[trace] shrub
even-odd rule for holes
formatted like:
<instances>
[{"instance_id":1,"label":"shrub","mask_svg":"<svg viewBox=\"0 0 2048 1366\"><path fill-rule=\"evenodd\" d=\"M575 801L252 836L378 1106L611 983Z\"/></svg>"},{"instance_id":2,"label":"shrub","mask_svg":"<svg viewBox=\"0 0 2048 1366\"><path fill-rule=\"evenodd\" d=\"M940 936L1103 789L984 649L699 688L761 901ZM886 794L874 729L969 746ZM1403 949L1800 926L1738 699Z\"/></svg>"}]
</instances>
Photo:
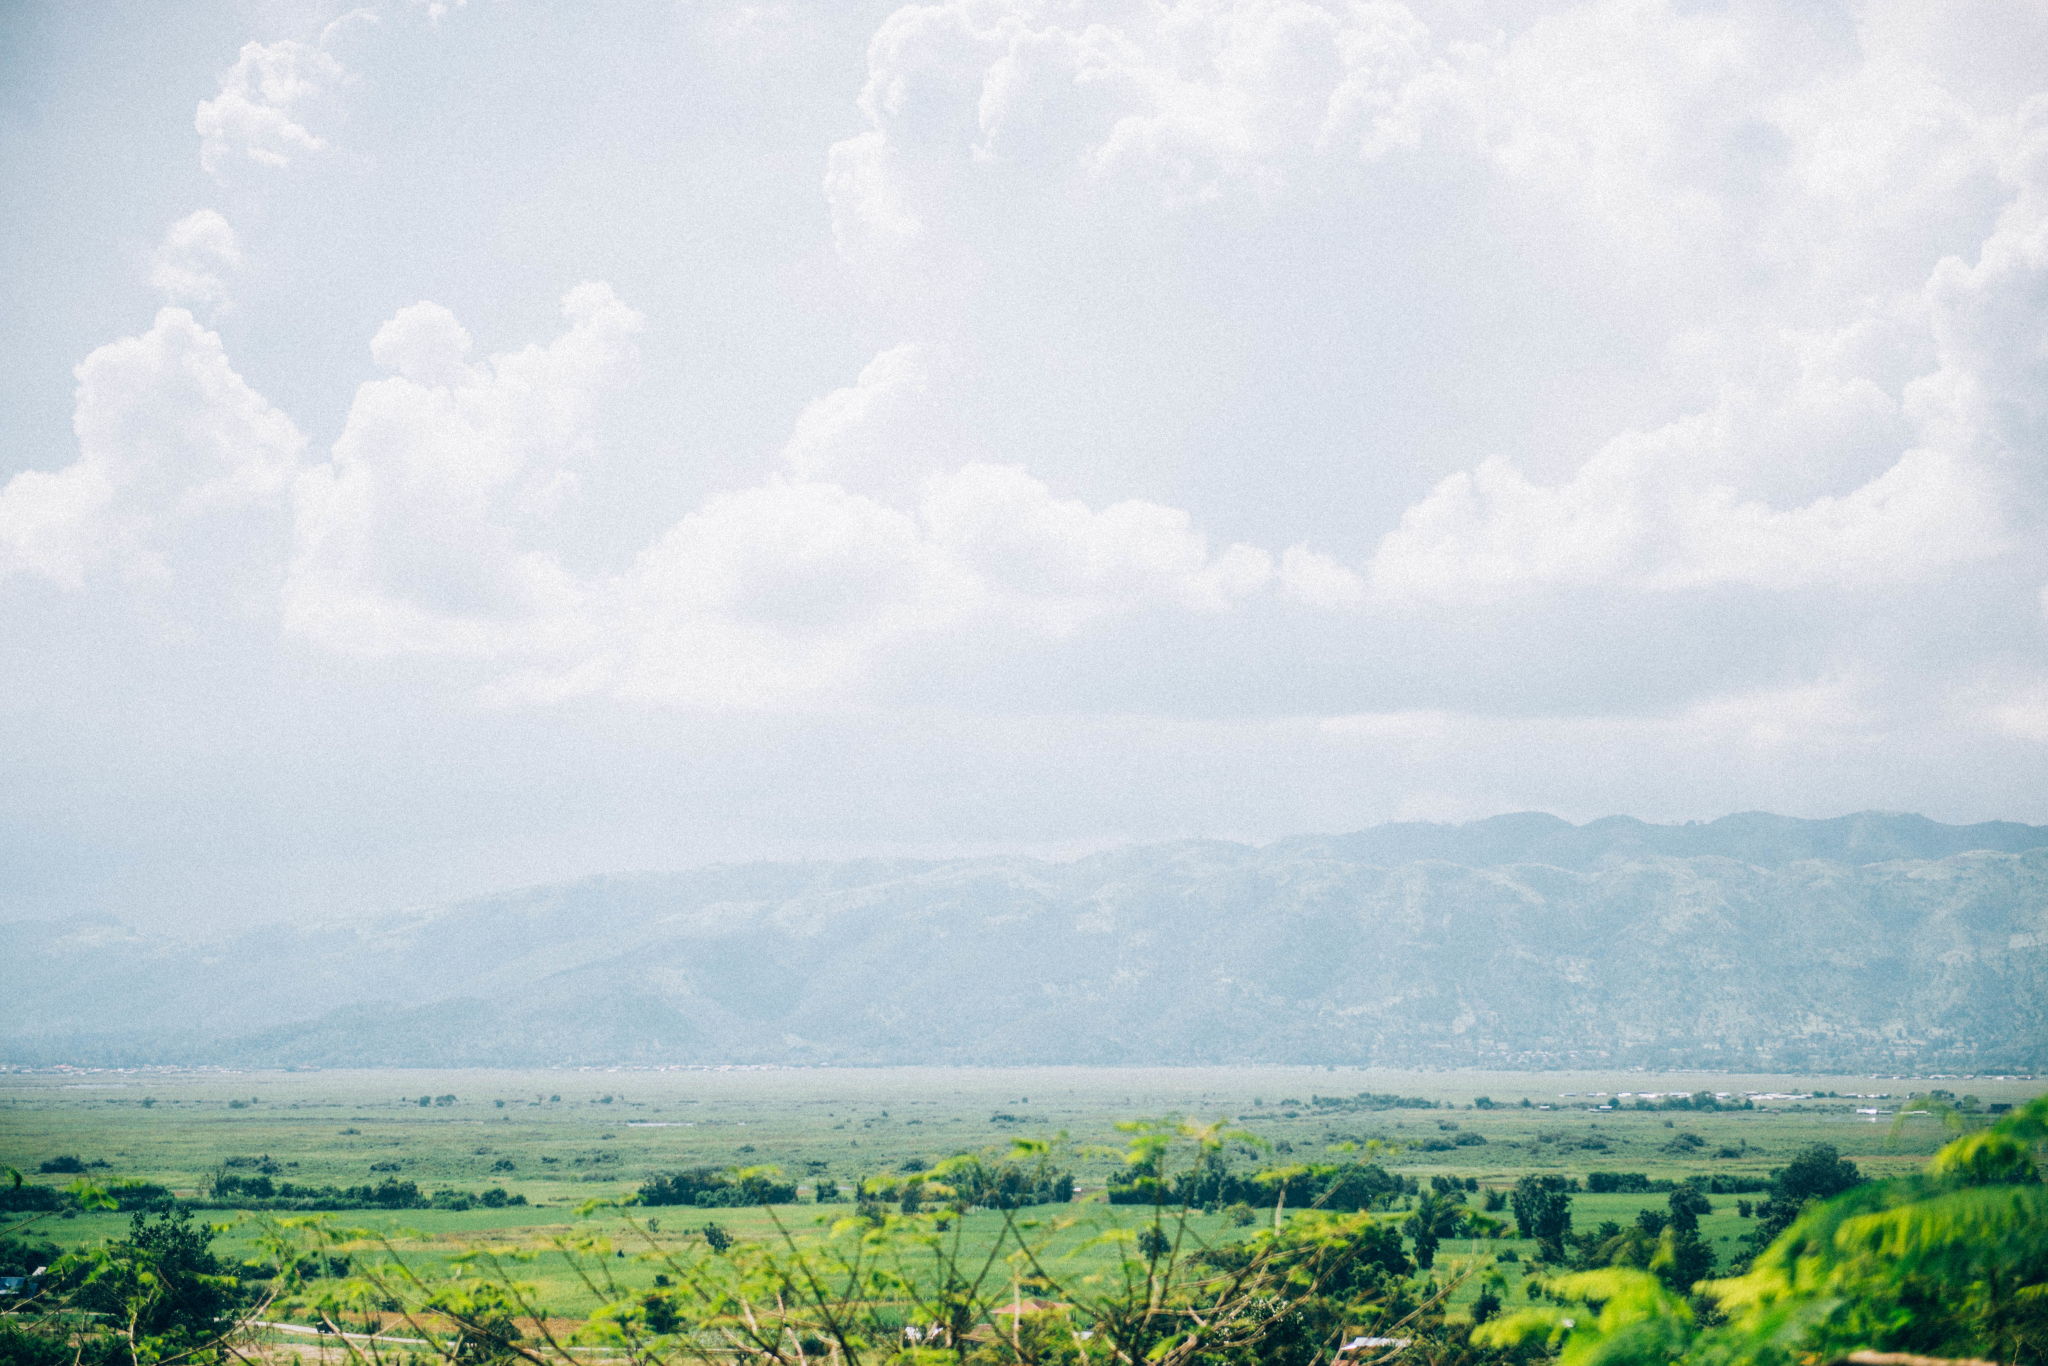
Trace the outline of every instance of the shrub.
<instances>
[{"instance_id":1,"label":"shrub","mask_svg":"<svg viewBox=\"0 0 2048 1366\"><path fill-rule=\"evenodd\" d=\"M648 1178L638 1190L638 1203L655 1206L690 1205L705 1208L725 1208L794 1203L797 1189L794 1183L784 1183L758 1171L738 1177L706 1166Z\"/></svg>"}]
</instances>

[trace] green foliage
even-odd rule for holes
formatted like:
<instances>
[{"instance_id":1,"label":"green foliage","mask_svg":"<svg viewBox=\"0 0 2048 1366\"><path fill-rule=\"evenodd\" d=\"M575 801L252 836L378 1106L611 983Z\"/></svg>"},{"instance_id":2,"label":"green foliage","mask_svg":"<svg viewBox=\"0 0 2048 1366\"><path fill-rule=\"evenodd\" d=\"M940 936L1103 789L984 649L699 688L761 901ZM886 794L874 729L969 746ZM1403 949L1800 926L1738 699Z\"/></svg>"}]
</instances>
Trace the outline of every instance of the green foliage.
<instances>
[{"instance_id":1,"label":"green foliage","mask_svg":"<svg viewBox=\"0 0 2048 1366\"><path fill-rule=\"evenodd\" d=\"M527 1204L526 1197L493 1187L477 1193L446 1187L423 1193L416 1182L387 1177L377 1184L341 1187L305 1185L273 1181L269 1175L244 1176L223 1166L209 1178L207 1206L219 1208L290 1211L396 1210L493 1208Z\"/></svg>"},{"instance_id":2,"label":"green foliage","mask_svg":"<svg viewBox=\"0 0 2048 1366\"><path fill-rule=\"evenodd\" d=\"M236 1279L225 1274L209 1246L216 1231L209 1225L195 1225L188 1211L176 1209L157 1214L135 1214L128 1237L58 1263L52 1272L75 1282L77 1305L100 1316L123 1338L136 1363L144 1363L209 1351L223 1336L239 1290Z\"/></svg>"},{"instance_id":3,"label":"green foliage","mask_svg":"<svg viewBox=\"0 0 2048 1366\"><path fill-rule=\"evenodd\" d=\"M31 1184L16 1184L6 1188L0 1188L0 1211L13 1212L32 1212L55 1211L64 1207L66 1202L61 1192L54 1187Z\"/></svg>"},{"instance_id":4,"label":"green foliage","mask_svg":"<svg viewBox=\"0 0 2048 1366\"><path fill-rule=\"evenodd\" d=\"M1840 1156L1833 1144L1814 1144L1802 1150L1788 1166L1772 1170L1771 1196L1756 1207L1757 1229L1749 1236L1757 1248L1766 1247L1788 1229L1810 1203L1828 1200L1858 1185L1864 1179L1853 1162Z\"/></svg>"},{"instance_id":5,"label":"green foliage","mask_svg":"<svg viewBox=\"0 0 2048 1366\"><path fill-rule=\"evenodd\" d=\"M1922 1176L1868 1183L1832 1149L1810 1148L1778 1173L1772 1204L1798 1202L1796 1215L1741 1278L1707 1284L1707 1301L1724 1322L1707 1328L1673 1288L1684 1276L1611 1269L1562 1278L1547 1288L1560 1307L1532 1308L1482 1326L1473 1337L1504 1346L1537 1341L1560 1353L1560 1366L1655 1366L1679 1360L1697 1366L1781 1366L1837 1358L1857 1350L2007 1361L2035 1366L2048 1359L2048 1189L2040 1180L2032 1149L2048 1137L2048 1096L2043 1096L1985 1131L1972 1131L1941 1149ZM1678 1240L1676 1203L1654 1270Z\"/></svg>"},{"instance_id":6,"label":"green foliage","mask_svg":"<svg viewBox=\"0 0 2048 1366\"><path fill-rule=\"evenodd\" d=\"M10 1237L0 1237L0 1277L27 1277L35 1274L39 1268L46 1268L57 1262L62 1254L55 1245L30 1239L17 1239Z\"/></svg>"},{"instance_id":7,"label":"green foliage","mask_svg":"<svg viewBox=\"0 0 2048 1366\"><path fill-rule=\"evenodd\" d=\"M1065 1204L1073 1199L1074 1179L1071 1172L1052 1166L1052 1146L1019 1139L1012 1144L1012 1154L1031 1160L988 1159L972 1154L957 1155L898 1188L885 1180L869 1183L871 1193L885 1199L919 1191L919 1201L937 1200L957 1210L976 1208L1009 1210L1047 1204Z\"/></svg>"},{"instance_id":8,"label":"green foliage","mask_svg":"<svg viewBox=\"0 0 2048 1366\"><path fill-rule=\"evenodd\" d=\"M1559 1366L1642 1366L1679 1360L1693 1344L1696 1327L1690 1307L1651 1276L1639 1271L1609 1269L1573 1274L1550 1283L1547 1292L1558 1303L1554 1306L1532 1306L1477 1327L1471 1336L1477 1343L1504 1348L1537 1346L1558 1356Z\"/></svg>"},{"instance_id":9,"label":"green foliage","mask_svg":"<svg viewBox=\"0 0 2048 1366\"><path fill-rule=\"evenodd\" d=\"M1359 1092L1352 1096L1344 1097L1312 1095L1309 1104L1312 1109L1322 1111L1375 1111L1395 1109L1435 1109L1440 1103L1427 1097L1399 1095L1388 1093Z\"/></svg>"},{"instance_id":10,"label":"green foliage","mask_svg":"<svg viewBox=\"0 0 2048 1366\"><path fill-rule=\"evenodd\" d=\"M1413 1214L1402 1224L1402 1231L1414 1240L1416 1264L1425 1270L1433 1267L1436 1252L1442 1240L1458 1236L1465 1228L1468 1214L1462 1203L1462 1194L1455 1196L1434 1191L1421 1197Z\"/></svg>"},{"instance_id":11,"label":"green foliage","mask_svg":"<svg viewBox=\"0 0 2048 1366\"><path fill-rule=\"evenodd\" d=\"M1204 1209L1238 1204L1269 1208L1282 1203L1291 1208L1309 1207L1336 1212L1352 1212L1388 1207L1397 1196L1416 1193L1415 1180L1394 1175L1375 1163L1298 1164L1249 1172L1233 1171L1220 1149L1204 1151L1190 1168L1165 1180L1137 1166L1108 1184L1107 1197L1111 1204L1146 1205L1185 1205Z\"/></svg>"},{"instance_id":12,"label":"green foliage","mask_svg":"<svg viewBox=\"0 0 2048 1366\"><path fill-rule=\"evenodd\" d=\"M1537 1241L1539 1254L1545 1261L1560 1262L1564 1260L1563 1240L1571 1231L1571 1212L1570 1177L1529 1175L1521 1178L1510 1195L1519 1235Z\"/></svg>"},{"instance_id":13,"label":"green foliage","mask_svg":"<svg viewBox=\"0 0 2048 1366\"><path fill-rule=\"evenodd\" d=\"M636 1196L638 1203L651 1206L687 1205L703 1208L728 1208L795 1203L797 1188L794 1183L778 1181L772 1168L737 1170L700 1167L652 1177L642 1184Z\"/></svg>"},{"instance_id":14,"label":"green foliage","mask_svg":"<svg viewBox=\"0 0 2048 1366\"><path fill-rule=\"evenodd\" d=\"M1672 1190L1667 1199L1672 1227L1681 1232L1697 1234L1698 1229L1698 1215L1713 1213L1713 1206L1704 1194L1692 1183L1684 1183Z\"/></svg>"}]
</instances>

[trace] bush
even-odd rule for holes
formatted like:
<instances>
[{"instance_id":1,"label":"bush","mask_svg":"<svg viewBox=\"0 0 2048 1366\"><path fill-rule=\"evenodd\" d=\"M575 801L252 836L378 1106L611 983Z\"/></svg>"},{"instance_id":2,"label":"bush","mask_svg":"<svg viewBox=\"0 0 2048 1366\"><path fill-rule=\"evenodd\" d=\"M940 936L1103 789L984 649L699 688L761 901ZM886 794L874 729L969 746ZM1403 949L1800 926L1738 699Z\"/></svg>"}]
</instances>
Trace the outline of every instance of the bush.
<instances>
[{"instance_id":1,"label":"bush","mask_svg":"<svg viewBox=\"0 0 2048 1366\"><path fill-rule=\"evenodd\" d=\"M39 1167L39 1172L43 1174L83 1174L86 1170L86 1165L81 1158L75 1155L63 1155L42 1162Z\"/></svg>"},{"instance_id":2,"label":"bush","mask_svg":"<svg viewBox=\"0 0 2048 1366\"><path fill-rule=\"evenodd\" d=\"M726 1208L795 1203L797 1192L796 1184L781 1182L761 1173L752 1173L736 1178L732 1175L706 1166L648 1178L637 1191L637 1203L654 1206L690 1205L703 1208Z\"/></svg>"},{"instance_id":3,"label":"bush","mask_svg":"<svg viewBox=\"0 0 2048 1366\"><path fill-rule=\"evenodd\" d=\"M1288 1208L1314 1207L1333 1212L1355 1212L1383 1206L1400 1193L1414 1193L1413 1179L1405 1181L1370 1163L1330 1164L1288 1169L1284 1178L1272 1171L1244 1174L1234 1172L1218 1160L1205 1159L1202 1164L1163 1183L1151 1173L1135 1172L1121 1181L1113 1178L1107 1190L1109 1203L1136 1205L1164 1204L1205 1208L1239 1204L1272 1207L1284 1191Z\"/></svg>"},{"instance_id":4,"label":"bush","mask_svg":"<svg viewBox=\"0 0 2048 1366\"><path fill-rule=\"evenodd\" d=\"M271 1182L268 1177L242 1177L225 1174L216 1177L211 1199L197 1205L202 1208L259 1209L291 1211L431 1208L461 1210L483 1205L488 1207L517 1206L528 1203L523 1195L509 1195L498 1187L480 1194L445 1188L427 1196L414 1182L388 1178L374 1186L320 1187Z\"/></svg>"},{"instance_id":5,"label":"bush","mask_svg":"<svg viewBox=\"0 0 2048 1366\"><path fill-rule=\"evenodd\" d=\"M1069 1203L1073 1198L1074 1179L1069 1172L1044 1166L1031 1166L1005 1160L989 1161L970 1155L962 1155L943 1162L930 1176L951 1193L950 1202L963 1208L1014 1209L1040 1205ZM906 1172L915 1172L924 1166L914 1158L903 1166ZM938 1201L948 1198L936 1190L920 1198ZM882 1198L888 1198L889 1187L877 1186L876 1193Z\"/></svg>"},{"instance_id":6,"label":"bush","mask_svg":"<svg viewBox=\"0 0 2048 1366\"><path fill-rule=\"evenodd\" d=\"M55 1211L68 1205L67 1197L55 1187L24 1184L18 1187L0 1187L0 1211L15 1212L42 1212Z\"/></svg>"}]
</instances>

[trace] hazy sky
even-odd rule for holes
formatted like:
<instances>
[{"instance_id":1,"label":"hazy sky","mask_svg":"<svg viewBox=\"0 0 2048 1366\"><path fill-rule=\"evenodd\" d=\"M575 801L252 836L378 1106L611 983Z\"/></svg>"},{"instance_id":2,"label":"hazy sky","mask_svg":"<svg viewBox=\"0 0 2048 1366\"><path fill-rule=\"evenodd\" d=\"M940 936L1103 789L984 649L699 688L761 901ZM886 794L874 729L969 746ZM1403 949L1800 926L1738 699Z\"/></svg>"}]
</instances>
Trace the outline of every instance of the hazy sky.
<instances>
[{"instance_id":1,"label":"hazy sky","mask_svg":"<svg viewBox=\"0 0 2048 1366\"><path fill-rule=\"evenodd\" d=\"M1913 808L1947 821L2048 816L2048 3L1853 4L976 0L945 4L147 3L0 9L0 879L0 911L212 920L391 908L561 876L761 856L1079 849L1188 834L1248 839L1524 809L1658 819Z\"/></svg>"}]
</instances>

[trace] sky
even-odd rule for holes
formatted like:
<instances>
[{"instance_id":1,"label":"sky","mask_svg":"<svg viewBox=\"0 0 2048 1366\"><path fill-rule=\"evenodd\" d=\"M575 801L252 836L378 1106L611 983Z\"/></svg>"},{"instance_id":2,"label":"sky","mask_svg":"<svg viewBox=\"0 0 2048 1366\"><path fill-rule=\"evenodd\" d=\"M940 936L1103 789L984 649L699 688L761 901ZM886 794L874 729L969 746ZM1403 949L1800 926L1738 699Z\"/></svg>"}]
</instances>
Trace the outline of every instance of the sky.
<instances>
[{"instance_id":1,"label":"sky","mask_svg":"<svg viewBox=\"0 0 2048 1366\"><path fill-rule=\"evenodd\" d=\"M348 917L564 878L741 859L1080 853L1138 840L1280 836L1524 810L1658 820L1911 809L1948 822L2048 816L2048 4L1450 0L955 0L947 4L119 3L0 9L0 917L96 914L170 927Z\"/></svg>"}]
</instances>

